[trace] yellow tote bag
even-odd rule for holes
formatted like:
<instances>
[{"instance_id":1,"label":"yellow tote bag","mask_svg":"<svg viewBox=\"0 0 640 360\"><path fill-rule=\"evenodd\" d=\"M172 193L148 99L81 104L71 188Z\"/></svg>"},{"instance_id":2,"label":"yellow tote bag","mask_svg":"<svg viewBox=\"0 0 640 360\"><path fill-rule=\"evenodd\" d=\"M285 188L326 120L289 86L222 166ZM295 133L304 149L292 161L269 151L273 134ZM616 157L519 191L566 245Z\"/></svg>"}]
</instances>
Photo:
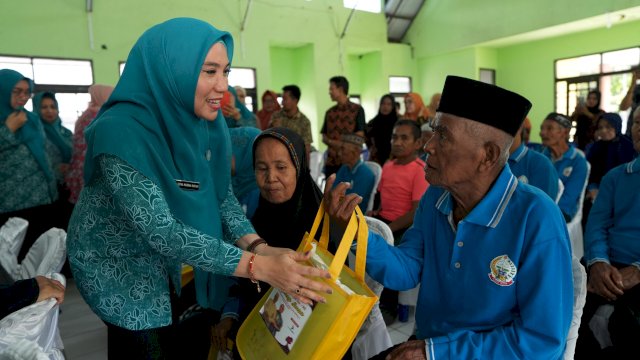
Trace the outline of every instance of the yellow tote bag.
<instances>
[{"instance_id":1,"label":"yellow tote bag","mask_svg":"<svg viewBox=\"0 0 640 360\"><path fill-rule=\"evenodd\" d=\"M252 311L239 329L236 340L239 352L243 359L251 360L258 359L341 359L348 349L366 318L377 300L376 296L367 286L364 279L366 259L368 229L364 216L358 207L352 216L335 255L327 251L329 240L329 216L324 213L324 201L320 206L310 233L305 234L298 250L304 252L316 247L316 253L328 266L332 279L316 279L330 285L333 291L330 295L322 294L327 300L326 304L318 303L311 309L307 309L306 322L295 336L280 336L286 331L288 325L299 325L285 308L283 301L293 299L285 293L273 288L269 290ZM356 272L352 271L345 263L354 238L357 238L356 257ZM323 225L320 241L315 241L315 235L322 220ZM298 303L293 300L295 304L286 303L289 309L299 310Z\"/></svg>"}]
</instances>

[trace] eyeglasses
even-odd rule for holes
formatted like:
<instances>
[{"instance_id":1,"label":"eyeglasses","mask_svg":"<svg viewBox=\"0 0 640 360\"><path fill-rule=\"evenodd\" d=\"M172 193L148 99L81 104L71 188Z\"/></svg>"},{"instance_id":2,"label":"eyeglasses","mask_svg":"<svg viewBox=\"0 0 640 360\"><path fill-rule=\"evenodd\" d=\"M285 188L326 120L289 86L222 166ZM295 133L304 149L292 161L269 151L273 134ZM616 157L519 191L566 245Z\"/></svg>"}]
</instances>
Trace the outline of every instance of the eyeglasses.
<instances>
[{"instance_id":1,"label":"eyeglasses","mask_svg":"<svg viewBox=\"0 0 640 360\"><path fill-rule=\"evenodd\" d=\"M12 96L20 97L24 97L31 98L32 94L29 89L24 90L22 89L14 89L12 92Z\"/></svg>"}]
</instances>

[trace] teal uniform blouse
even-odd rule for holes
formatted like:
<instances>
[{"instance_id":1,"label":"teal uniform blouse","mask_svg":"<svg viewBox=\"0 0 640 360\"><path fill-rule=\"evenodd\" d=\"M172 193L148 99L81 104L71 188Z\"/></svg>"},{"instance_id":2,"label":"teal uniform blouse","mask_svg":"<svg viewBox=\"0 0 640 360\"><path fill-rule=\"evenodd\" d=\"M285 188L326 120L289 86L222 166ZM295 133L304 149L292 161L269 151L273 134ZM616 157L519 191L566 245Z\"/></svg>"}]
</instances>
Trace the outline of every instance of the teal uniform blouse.
<instances>
[{"instance_id":1,"label":"teal uniform blouse","mask_svg":"<svg viewBox=\"0 0 640 360\"><path fill-rule=\"evenodd\" d=\"M198 269L226 275L233 274L243 252L229 242L256 231L245 216L230 187L220 209L223 238L214 238L176 219L169 208L163 193L157 185L121 159L110 155L100 155L94 179L83 189L70 222L68 244L69 258L79 291L92 309L103 321L131 330L138 330L171 325L171 310L169 294L169 280L173 282L175 289L180 288L181 259Z\"/></svg>"}]
</instances>

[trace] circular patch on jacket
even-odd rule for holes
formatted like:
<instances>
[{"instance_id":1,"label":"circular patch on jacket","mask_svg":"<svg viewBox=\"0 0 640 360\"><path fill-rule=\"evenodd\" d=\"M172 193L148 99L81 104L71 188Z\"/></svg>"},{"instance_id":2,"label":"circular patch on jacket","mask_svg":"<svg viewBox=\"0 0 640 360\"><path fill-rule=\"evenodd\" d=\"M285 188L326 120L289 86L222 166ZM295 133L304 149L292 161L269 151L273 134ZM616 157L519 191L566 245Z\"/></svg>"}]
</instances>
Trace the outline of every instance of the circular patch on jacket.
<instances>
[{"instance_id":1,"label":"circular patch on jacket","mask_svg":"<svg viewBox=\"0 0 640 360\"><path fill-rule=\"evenodd\" d=\"M491 271L488 275L491 280L496 284L500 286L509 286L514 283L514 279L517 273L517 269L515 265L507 255L501 255L494 258L490 263L490 269Z\"/></svg>"},{"instance_id":2,"label":"circular patch on jacket","mask_svg":"<svg viewBox=\"0 0 640 360\"><path fill-rule=\"evenodd\" d=\"M573 168L571 166L567 166L569 167L564 168L563 173L562 171L563 175L563 176L568 177L571 175Z\"/></svg>"},{"instance_id":3,"label":"circular patch on jacket","mask_svg":"<svg viewBox=\"0 0 640 360\"><path fill-rule=\"evenodd\" d=\"M521 175L518 179L521 183L526 184L528 184L528 180L527 176L523 175Z\"/></svg>"}]
</instances>

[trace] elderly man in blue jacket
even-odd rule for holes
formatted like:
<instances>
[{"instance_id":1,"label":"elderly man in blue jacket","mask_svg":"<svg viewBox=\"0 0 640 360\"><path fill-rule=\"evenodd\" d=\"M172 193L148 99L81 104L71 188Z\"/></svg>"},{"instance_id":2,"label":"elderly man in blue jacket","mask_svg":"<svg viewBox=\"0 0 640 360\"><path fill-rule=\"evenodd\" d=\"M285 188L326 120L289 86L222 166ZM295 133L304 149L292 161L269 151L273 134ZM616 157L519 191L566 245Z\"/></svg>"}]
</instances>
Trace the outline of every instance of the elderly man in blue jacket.
<instances>
[{"instance_id":1,"label":"elderly man in blue jacket","mask_svg":"<svg viewBox=\"0 0 640 360\"><path fill-rule=\"evenodd\" d=\"M570 243L563 217L555 203L540 190L518 181L507 164L511 142L532 104L524 97L498 87L450 75L446 80L440 104L433 124L434 135L425 146L427 157L425 172L427 181L432 185L421 199L412 227L406 232L399 247L390 247L380 236L370 233L367 258L367 273L390 289L405 290L421 284L416 312L417 340L411 340L391 350L388 359L562 359L572 315L573 293ZM326 208L335 221L345 222L360 199L355 195L344 195L347 184L338 184L334 190L325 192ZM331 189L333 178L328 178L327 189Z\"/></svg>"}]
</instances>

